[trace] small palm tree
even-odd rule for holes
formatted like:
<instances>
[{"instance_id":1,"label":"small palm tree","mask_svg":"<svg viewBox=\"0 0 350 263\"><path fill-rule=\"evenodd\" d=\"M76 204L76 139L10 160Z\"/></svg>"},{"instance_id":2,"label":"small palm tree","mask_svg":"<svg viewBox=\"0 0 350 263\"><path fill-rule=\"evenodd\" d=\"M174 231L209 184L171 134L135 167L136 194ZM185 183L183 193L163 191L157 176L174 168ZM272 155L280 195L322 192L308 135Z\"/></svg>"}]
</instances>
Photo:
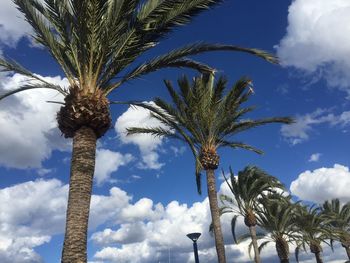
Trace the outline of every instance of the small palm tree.
<instances>
[{"instance_id":1,"label":"small palm tree","mask_svg":"<svg viewBox=\"0 0 350 263\"><path fill-rule=\"evenodd\" d=\"M327 242L327 240L334 239L334 235L329 225L330 220L321 213L319 207L312 206L308 208L308 207L299 204L295 215L295 219L298 233L301 235L301 239L298 241L298 245L296 254L298 263L298 252L300 248L306 249L306 244L310 250L315 256L317 263L323 263L321 254L323 250L321 244L324 243L332 247L330 243Z\"/></svg>"},{"instance_id":2,"label":"small palm tree","mask_svg":"<svg viewBox=\"0 0 350 263\"><path fill-rule=\"evenodd\" d=\"M167 88L172 99L173 104L169 104L165 101L159 98L154 99L155 105L134 102L130 103L150 110L153 116L164 124L169 128L155 127L149 127L145 128L135 127L128 128L128 135L132 134L147 133L156 136L164 136L181 140L189 146L194 156L196 167L197 190L200 192L200 171L205 169L207 177L207 187L215 241L219 263L225 262L225 254L223 237L221 232L220 215L217 199L215 172L219 164L219 156L216 150L221 147L241 148L261 153L261 151L244 143L234 141L232 136L249 129L270 123L290 123L292 119L285 117L278 117L255 120L247 119L242 119L246 114L254 109L253 107L242 107L242 104L247 101L252 93L251 86L251 80L243 78L238 81L224 94L227 82L225 78L221 76L215 84L213 74L208 74L196 78L191 82L185 77L179 79L178 84L181 90L177 92L169 81L165 81Z\"/></svg>"},{"instance_id":3,"label":"small palm tree","mask_svg":"<svg viewBox=\"0 0 350 263\"><path fill-rule=\"evenodd\" d=\"M349 235L350 227L350 202L349 202L341 206L339 199L333 199L330 201L325 201L321 208L321 212L324 216L330 220L329 225L330 223L331 228L335 230L337 234L336 235L336 240L339 241L346 251L349 261L350 259L350 233Z\"/></svg>"},{"instance_id":4,"label":"small palm tree","mask_svg":"<svg viewBox=\"0 0 350 263\"><path fill-rule=\"evenodd\" d=\"M86 248L89 211L95 162L96 141L105 134L111 125L111 121L108 95L128 81L166 67L185 67L207 72L213 70L208 66L186 57L207 51L226 50L247 52L261 57L271 62L277 62L275 57L259 50L227 45L213 45L202 43L193 44L180 48L136 66L133 62L146 51L154 47L171 31L177 26L187 24L196 14L221 2L220 0L61 0L12 0L23 14L32 27L35 40L44 47L60 66L69 82L69 87L61 87L48 82L11 59L0 58L0 70L17 73L28 77L28 82L16 89L0 95L0 99L25 90L43 88L52 89L62 94L65 98L63 105L57 115L58 127L66 138L73 138L73 145L65 237L62 255L62 263L87 262Z\"/></svg>"},{"instance_id":5,"label":"small palm tree","mask_svg":"<svg viewBox=\"0 0 350 263\"><path fill-rule=\"evenodd\" d=\"M241 215L244 219L244 223L249 229L251 239L254 250L254 259L256 263L260 263L261 262L257 240L256 226L257 224L257 212L259 208L259 199L266 194L273 192L277 189L284 189L284 186L274 177L267 174L266 172L255 166L247 166L243 170L238 172L238 176L236 178L230 168L230 182L225 178L233 197L225 195L221 195L221 199L224 205L221 209L221 214L230 213L235 213L231 221L232 233L235 241L237 244L237 239L235 233L235 229L237 218Z\"/></svg>"},{"instance_id":6,"label":"small palm tree","mask_svg":"<svg viewBox=\"0 0 350 263\"><path fill-rule=\"evenodd\" d=\"M265 230L266 232L264 239L268 239L259 245L259 251L266 245L271 242L275 243L277 253L281 263L289 263L289 243L296 243L300 239L300 235L295 230L296 224L294 219L294 215L296 210L296 205L291 203L290 196L285 196L279 193L274 194L263 195L259 202L258 208L256 212L257 216L257 225Z\"/></svg>"}]
</instances>

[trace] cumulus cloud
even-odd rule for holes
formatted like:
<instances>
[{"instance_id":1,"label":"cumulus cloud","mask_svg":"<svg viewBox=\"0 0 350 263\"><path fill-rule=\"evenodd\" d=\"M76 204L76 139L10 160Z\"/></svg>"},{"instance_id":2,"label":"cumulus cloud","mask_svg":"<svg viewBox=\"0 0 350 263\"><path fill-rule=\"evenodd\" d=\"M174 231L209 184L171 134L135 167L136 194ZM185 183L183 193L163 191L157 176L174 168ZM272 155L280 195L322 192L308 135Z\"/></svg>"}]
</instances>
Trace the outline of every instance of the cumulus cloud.
<instances>
[{"instance_id":1,"label":"cumulus cloud","mask_svg":"<svg viewBox=\"0 0 350 263\"><path fill-rule=\"evenodd\" d=\"M350 47L348 44L350 41L350 2L347 0L334 0L330 1L312 0L294 0L289 8L287 33L276 47L278 55L285 66L292 66L307 73L315 73L326 80L330 86L337 87L345 90L350 94L350 61L347 59L350 53Z\"/></svg>"},{"instance_id":2,"label":"cumulus cloud","mask_svg":"<svg viewBox=\"0 0 350 263\"><path fill-rule=\"evenodd\" d=\"M35 252L35 248L48 242L53 235L64 233L65 217L68 193L68 186L56 179L42 180L31 181L0 189L0 201L1 205L0 216L0 262L5 263L34 263L42 262L41 257ZM139 206L138 202L132 205L132 197L119 188L114 187L109 190L109 195L92 195L89 226L90 231L103 224L109 222L118 224L122 222L126 224L141 215L134 215L126 213L124 218L123 211Z\"/></svg>"},{"instance_id":3,"label":"cumulus cloud","mask_svg":"<svg viewBox=\"0 0 350 263\"><path fill-rule=\"evenodd\" d=\"M20 263L25 262L42 262L41 258L34 250L34 248L50 241L51 235L61 233L64 227L64 222L66 206L66 202L67 186L63 186L61 182L57 180L43 181L45 180L39 180L35 182L28 182L5 188L0 190L0 200L1 204L0 219L0 261L5 263L16 262ZM45 202L42 201L44 196Z\"/></svg>"},{"instance_id":4,"label":"cumulus cloud","mask_svg":"<svg viewBox=\"0 0 350 263\"><path fill-rule=\"evenodd\" d=\"M150 118L150 111L139 107L132 106L118 118L115 124L115 129L122 143L128 143L136 145L139 149L141 153L141 157L142 161L139 165L140 168L151 169L159 170L164 164L159 162L159 155L157 151L163 142L163 138L153 136L149 134L139 134L127 136L126 133L126 129L129 127L165 127L161 122L154 118Z\"/></svg>"},{"instance_id":5,"label":"cumulus cloud","mask_svg":"<svg viewBox=\"0 0 350 263\"><path fill-rule=\"evenodd\" d=\"M16 9L15 5L12 0L2 0L0 4L0 42L10 46L15 46L18 41L24 36L28 36L31 32L31 28L29 24L25 21L23 15Z\"/></svg>"},{"instance_id":6,"label":"cumulus cloud","mask_svg":"<svg viewBox=\"0 0 350 263\"><path fill-rule=\"evenodd\" d=\"M128 223L116 225L116 229L108 228L102 231L97 232L92 235L92 240L98 245L103 247L94 255L94 259L98 262L126 262L141 263L160 262L167 261L170 255L171 262L177 263L190 262L194 262L193 256L192 241L185 236L192 232L200 232L202 234L198 241L200 261L209 263L217 261L216 252L214 245L214 240L208 231L211 220L208 198L190 205L173 201L165 206L161 204L153 204L152 200L144 198L134 204L123 210L121 214L123 221ZM247 251L248 244L232 245L233 241L230 229L230 215L226 215L222 218L224 238L227 244L226 249L228 258L234 258L238 262L249 262L249 257ZM248 232L242 220L238 220L238 235ZM220 187L220 191L227 193L228 188L224 182ZM269 249L264 258L270 258L271 254ZM269 260L269 262L278 262L273 260ZM274 255L273 248L272 255Z\"/></svg>"},{"instance_id":7,"label":"cumulus cloud","mask_svg":"<svg viewBox=\"0 0 350 263\"><path fill-rule=\"evenodd\" d=\"M56 104L47 103L48 100L63 101L63 96L52 90L39 89L22 92L11 96L0 102L0 126L2 127L0 131L0 137L7 140L0 140L0 165L8 167L24 169L29 168L42 168L42 162L51 156L52 151L57 150L66 151L70 149L70 142L62 137L59 130L57 129L56 114L60 106ZM3 91L13 90L27 79L24 77L17 74L11 76L0 77L0 92ZM44 77L47 81L64 86L68 85L67 80L59 77Z\"/></svg>"},{"instance_id":8,"label":"cumulus cloud","mask_svg":"<svg viewBox=\"0 0 350 263\"><path fill-rule=\"evenodd\" d=\"M115 172L119 169L120 166L124 166L131 162L133 158L131 154L126 154L124 155L118 152L114 152L107 149L98 149L96 153L95 177L98 186L105 182L113 182L117 181L115 179L111 179L111 174Z\"/></svg>"},{"instance_id":9,"label":"cumulus cloud","mask_svg":"<svg viewBox=\"0 0 350 263\"><path fill-rule=\"evenodd\" d=\"M289 142L293 145L295 145L306 141L310 138L310 134L314 131L313 127L319 125L323 124L327 124L333 127L335 126L342 127L349 125L350 121L350 111L346 111L338 115L333 113L331 109L316 109L314 112L303 115L296 115L296 122L290 125L282 125L281 130L282 136Z\"/></svg>"},{"instance_id":10,"label":"cumulus cloud","mask_svg":"<svg viewBox=\"0 0 350 263\"><path fill-rule=\"evenodd\" d=\"M348 186L350 185L350 175L349 168L340 164L336 164L332 167L328 168L324 167L310 171L308 170L300 174L299 174L298 178L291 183L290 190L292 194L303 200L311 201L320 204L327 200L338 198L344 202L350 200L350 194L348 190Z\"/></svg>"},{"instance_id":11,"label":"cumulus cloud","mask_svg":"<svg viewBox=\"0 0 350 263\"><path fill-rule=\"evenodd\" d=\"M98 227L103 230L94 233L89 240L100 246L93 259L95 263L110 262L128 262L139 263L162 262L168 260L169 254L173 263L193 262L192 242L185 235L191 232L202 232L201 236L198 242L200 261L206 263L217 261L213 238L209 233L210 215L208 199L189 205L173 201L165 205L159 203L155 204L151 199L143 198L134 201L133 197L118 187L112 187L107 195L93 195L91 204L90 225L89 233ZM40 256L35 252L35 248L49 242L52 236L56 234L62 234L64 230L65 214L68 190L68 186L56 179L25 182L0 190L0 203L2 204L0 214L0 261L6 263L36 263L43 262ZM232 245L233 241L230 232L230 214L222 218L224 238L226 244L227 257L241 263L250 261L247 252L248 242L237 245ZM264 250L262 256L266 262L279 262L272 244ZM329 261L344 258L344 253L341 248L339 253L332 254L327 250L325 256ZM248 232L243 221L238 220L238 235ZM311 258L310 254L301 255L304 263ZM220 189L226 193L227 188L223 183ZM106 224L110 227L100 228ZM45 196L45 202L41 202Z\"/></svg>"},{"instance_id":12,"label":"cumulus cloud","mask_svg":"<svg viewBox=\"0 0 350 263\"><path fill-rule=\"evenodd\" d=\"M201 249L209 260L215 260L215 253L213 253L213 239L208 232L208 227L210 223L210 215L208 201L207 199L189 206L185 204L181 204L176 201L172 201L165 207L159 204L150 209L151 201L145 200L136 204L140 213L133 212L134 218L139 220L133 223L121 224L117 230L106 229L103 231L95 233L92 238L96 243L105 246L95 254L94 259L106 262L131 262L136 263L141 262L145 263L166 260L170 254L172 262L189 262L192 257L192 243L185 235L192 232L199 232L203 233L198 242ZM154 213L153 217L146 213L146 208ZM134 235L133 225L137 229L140 235ZM240 255L240 251L236 249L234 251L236 255ZM112 246L119 243L118 247ZM140 209L142 205L145 209Z\"/></svg>"}]
</instances>

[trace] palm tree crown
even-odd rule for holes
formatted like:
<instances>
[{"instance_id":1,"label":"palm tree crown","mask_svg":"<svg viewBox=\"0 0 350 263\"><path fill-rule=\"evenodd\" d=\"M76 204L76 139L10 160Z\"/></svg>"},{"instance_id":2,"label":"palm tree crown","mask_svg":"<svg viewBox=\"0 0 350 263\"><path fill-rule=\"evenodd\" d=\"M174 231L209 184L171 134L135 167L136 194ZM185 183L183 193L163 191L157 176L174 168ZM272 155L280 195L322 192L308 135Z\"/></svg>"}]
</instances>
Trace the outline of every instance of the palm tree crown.
<instances>
[{"instance_id":1,"label":"palm tree crown","mask_svg":"<svg viewBox=\"0 0 350 263\"><path fill-rule=\"evenodd\" d=\"M255 166L246 166L243 171L239 171L237 177L236 177L230 168L230 181L226 180L229 188L232 193L232 197L227 195L221 195L221 199L225 205L222 209L224 213L232 212L236 214L233 220L235 221L239 215L243 216L245 219L245 223L248 227L257 225L257 218L255 214L259 211L261 211L260 203L262 197L274 192L278 189L284 189L284 186L274 177L267 174L266 172ZM235 234L234 236L236 241Z\"/></svg>"},{"instance_id":2,"label":"palm tree crown","mask_svg":"<svg viewBox=\"0 0 350 263\"><path fill-rule=\"evenodd\" d=\"M43 4L40 0L13 0L34 30L34 37L37 42L44 46L61 67L69 82L71 88L78 87L85 94L92 94L100 89L105 96L125 82L164 67L190 67L205 72L212 69L208 66L191 60L185 57L203 52L219 50L229 50L246 52L257 55L271 62L277 62L276 58L263 51L228 45L213 45L202 43L188 45L143 63L123 75L119 74L126 70L141 54L157 45L167 33L177 26L186 24L199 12L221 2L220 0L197 0L193 1L175 0L150 0L146 1L132 0L45 0ZM60 87L51 84L22 67L17 63L9 59L0 59L0 65L4 71L13 71L37 80L41 83L23 85L16 90L2 95L1 98L5 97L14 93L32 88L52 88L66 95L68 91Z\"/></svg>"},{"instance_id":3,"label":"palm tree crown","mask_svg":"<svg viewBox=\"0 0 350 263\"><path fill-rule=\"evenodd\" d=\"M296 224L294 216L297 206L291 203L290 196L285 196L279 193L264 195L260 199L258 208L256 212L257 216L257 224L267 232L263 238L266 240L259 247L260 250L271 241L275 243L277 253L280 259L281 263L285 263L289 262L289 243L296 243L300 239L300 235L296 231Z\"/></svg>"},{"instance_id":4,"label":"palm tree crown","mask_svg":"<svg viewBox=\"0 0 350 263\"><path fill-rule=\"evenodd\" d=\"M350 227L350 201L342 206L339 199L333 199L330 201L325 201L321 208L321 213L331 221L329 223L331 228L335 231L336 235L335 234L335 239L340 242L346 251L349 259L350 259L350 233L349 235Z\"/></svg>"},{"instance_id":5,"label":"palm tree crown","mask_svg":"<svg viewBox=\"0 0 350 263\"><path fill-rule=\"evenodd\" d=\"M321 254L323 250L321 244L323 243L331 245L327 240L333 239L334 235L329 227L330 219L325 216L320 212L320 208L315 206L307 207L299 204L295 216L296 214L295 221L296 219L297 230L300 234L302 238L299 240L298 251L301 246L306 251L306 245L309 246L310 250L315 255L317 263L323 263L322 259ZM298 253L296 253L297 257ZM297 260L298 262L298 256Z\"/></svg>"},{"instance_id":6,"label":"palm tree crown","mask_svg":"<svg viewBox=\"0 0 350 263\"><path fill-rule=\"evenodd\" d=\"M215 153L219 147L241 148L259 153L263 151L242 142L235 141L233 137L238 133L263 125L270 123L291 123L291 118L285 117L277 117L254 120L250 119L243 119L246 114L254 110L254 106L242 107L252 94L251 80L247 78L243 78L238 81L224 94L227 82L224 77L220 77L214 84L214 79L212 74L207 74L195 78L191 83L187 77L183 77L178 80L178 84L180 88L179 92L176 91L170 81L164 81L172 100L172 105L160 98L156 98L153 105L148 103L138 102L128 102L130 103L150 110L153 117L157 119L168 127L169 129L161 127L148 127L144 128L136 127L132 127L128 128L128 134L147 133L157 136L165 136L183 141L189 145L195 158L196 164L196 174L198 191L200 192L200 172L211 160L206 161L205 152ZM219 163L218 159L213 162Z\"/></svg>"}]
</instances>

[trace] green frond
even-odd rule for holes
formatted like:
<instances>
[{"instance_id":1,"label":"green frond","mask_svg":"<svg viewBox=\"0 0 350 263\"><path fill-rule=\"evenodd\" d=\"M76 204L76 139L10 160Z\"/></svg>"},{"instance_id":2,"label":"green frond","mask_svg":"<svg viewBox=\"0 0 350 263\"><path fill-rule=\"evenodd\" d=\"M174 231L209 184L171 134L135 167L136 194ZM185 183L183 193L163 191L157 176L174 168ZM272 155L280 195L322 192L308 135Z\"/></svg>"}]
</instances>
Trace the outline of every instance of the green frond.
<instances>
[{"instance_id":1,"label":"green frond","mask_svg":"<svg viewBox=\"0 0 350 263\"><path fill-rule=\"evenodd\" d=\"M287 117L274 117L272 118L268 118L257 120L243 120L237 123L234 123L230 128L226 130L225 134L236 134L246 130L258 127L264 125L274 123L279 123L290 124L294 122L293 118Z\"/></svg>"},{"instance_id":2,"label":"green frond","mask_svg":"<svg viewBox=\"0 0 350 263\"><path fill-rule=\"evenodd\" d=\"M76 73L76 68L72 61L71 56L67 55L66 47L63 43L62 39L55 34L50 27L50 20L45 19L43 8L36 0L26 1L18 0L14 0L14 2L17 6L19 10L23 13L26 19L33 28L35 35L34 37L36 41L46 47L55 60L59 63L66 75L68 79L72 80Z\"/></svg>"},{"instance_id":3,"label":"green frond","mask_svg":"<svg viewBox=\"0 0 350 263\"><path fill-rule=\"evenodd\" d=\"M251 237L250 233L246 233L242 235L237 238L237 241L235 241L236 244L240 244L240 243L245 241L249 239L251 239Z\"/></svg>"},{"instance_id":4,"label":"green frond","mask_svg":"<svg viewBox=\"0 0 350 263\"><path fill-rule=\"evenodd\" d=\"M15 61L11 59L8 59L0 58L0 72L12 72L17 73L24 76L28 77L30 79L34 79L39 81L43 83L47 83L45 80L39 77L35 74L25 68Z\"/></svg>"},{"instance_id":5,"label":"green frond","mask_svg":"<svg viewBox=\"0 0 350 263\"><path fill-rule=\"evenodd\" d=\"M239 243L236 237L236 233L235 232L236 226L238 215L234 215L231 220L231 232L234 240L237 245Z\"/></svg>"},{"instance_id":6,"label":"green frond","mask_svg":"<svg viewBox=\"0 0 350 263\"><path fill-rule=\"evenodd\" d=\"M59 86L51 84L43 83L37 83L35 84L27 83L13 90L7 91L3 93L0 93L0 100L2 100L7 97L20 92L33 89L52 89L64 95L64 96L67 95L66 91L65 91Z\"/></svg>"},{"instance_id":7,"label":"green frond","mask_svg":"<svg viewBox=\"0 0 350 263\"><path fill-rule=\"evenodd\" d=\"M199 72L207 72L215 70L207 65L196 61L185 58L180 59L168 60L160 57L155 59L151 60L140 65L133 70L125 76L122 80L115 84L108 86L106 92L107 93L111 92L113 89L117 88L125 82L129 81L133 79L141 77L143 75L151 73L164 68L190 68L195 70Z\"/></svg>"},{"instance_id":8,"label":"green frond","mask_svg":"<svg viewBox=\"0 0 350 263\"><path fill-rule=\"evenodd\" d=\"M140 25L142 25L141 30L144 32L148 33L147 35L154 40L157 40L173 29L174 27L179 26L186 24L196 15L202 11L222 2L221 0L198 0L186 1L182 0L166 1L148 0L141 8L138 15Z\"/></svg>"},{"instance_id":9,"label":"green frond","mask_svg":"<svg viewBox=\"0 0 350 263\"><path fill-rule=\"evenodd\" d=\"M127 130L127 135L131 135L143 133L141 134L150 134L156 137L165 137L163 136L169 137L173 137L177 139L179 139L176 135L169 130L161 127L149 127L144 128L134 127L128 127Z\"/></svg>"},{"instance_id":10,"label":"green frond","mask_svg":"<svg viewBox=\"0 0 350 263\"><path fill-rule=\"evenodd\" d=\"M223 140L218 140L217 145L223 146L224 147L239 148L247 150L252 151L258 154L263 154L263 151L260 150L254 147L244 143L240 142L231 142Z\"/></svg>"},{"instance_id":11,"label":"green frond","mask_svg":"<svg viewBox=\"0 0 350 263\"><path fill-rule=\"evenodd\" d=\"M261 253L262 249L267 246L270 242L271 241L265 241L261 243L258 248L259 253Z\"/></svg>"}]
</instances>

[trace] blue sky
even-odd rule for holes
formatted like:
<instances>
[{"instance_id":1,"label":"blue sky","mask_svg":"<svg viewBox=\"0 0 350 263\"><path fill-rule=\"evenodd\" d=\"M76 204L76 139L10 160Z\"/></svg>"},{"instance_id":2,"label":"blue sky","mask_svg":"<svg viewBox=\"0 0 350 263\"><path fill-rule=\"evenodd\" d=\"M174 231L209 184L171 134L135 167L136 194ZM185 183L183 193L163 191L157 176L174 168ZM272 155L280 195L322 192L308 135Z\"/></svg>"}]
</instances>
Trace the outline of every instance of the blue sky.
<instances>
[{"instance_id":1,"label":"blue sky","mask_svg":"<svg viewBox=\"0 0 350 263\"><path fill-rule=\"evenodd\" d=\"M259 166L282 181L295 198L320 203L327 199L338 197L343 201L350 200L349 143L350 112L349 107L350 83L350 4L348 0L242 1L227 1L223 4L200 15L189 25L179 28L165 39L160 45L140 58L138 62L188 43L200 41L233 44L264 49L279 54L282 66L273 65L249 55L220 52L196 56L196 59L213 65L220 73L228 76L230 85L243 75L253 78L255 94L248 104L257 105L257 109L250 118L293 115L298 121L291 126L271 125L242 134L237 138L264 150L265 154L261 156L240 150L220 150L221 160L220 168L227 172L230 165L235 173L250 163ZM201 262L215 262L213 239L207 232L210 216L204 183L202 197L196 193L193 159L186 146L173 141L145 136L125 138L124 129L131 124L152 124L147 112L122 106L112 106L113 127L99 142L97 153L96 174L91 210L88 253L90 262L143 262L168 262L170 257L171 262L193 262L191 241L184 235L197 230L203 233L198 242ZM23 93L0 102L0 204L0 262L59 262L63 236L69 173L70 141L62 138L54 119L59 106L48 104L46 100L63 100L52 91L37 90ZM22 20L10 0L2 0L0 4L0 53L17 60L28 68L55 83L67 84L61 71L45 51L31 42L29 26ZM163 70L127 84L112 95L111 100L139 100L150 101L156 96L168 98L162 79L174 80L183 74L194 76L196 72L180 70ZM237 262L249 262L246 243L233 247L229 229L230 217L222 219L227 252ZM17 75L0 74L0 90L9 90L25 79ZM338 245L334 253L324 247L325 262L343 262L347 255ZM262 252L264 262L278 262L272 245ZM218 171L218 191L227 192L226 188ZM312 255L303 253L303 262L313 262ZM240 232L246 231L241 221Z\"/></svg>"}]
</instances>

